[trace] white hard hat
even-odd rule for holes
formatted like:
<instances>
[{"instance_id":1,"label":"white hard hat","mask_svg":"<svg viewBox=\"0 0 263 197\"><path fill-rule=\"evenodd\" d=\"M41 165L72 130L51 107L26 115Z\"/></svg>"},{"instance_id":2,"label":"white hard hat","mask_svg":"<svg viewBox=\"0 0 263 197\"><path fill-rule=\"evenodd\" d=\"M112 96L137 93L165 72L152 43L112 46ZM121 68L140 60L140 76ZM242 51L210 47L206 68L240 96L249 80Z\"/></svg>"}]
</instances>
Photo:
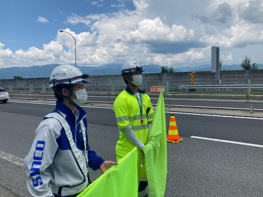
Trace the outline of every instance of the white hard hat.
<instances>
[{"instance_id":1,"label":"white hard hat","mask_svg":"<svg viewBox=\"0 0 263 197\"><path fill-rule=\"evenodd\" d=\"M142 68L139 63L133 60L129 60L127 61L123 64L121 73L124 74L128 73L132 73L136 71L140 71L143 72Z\"/></svg>"},{"instance_id":2,"label":"white hard hat","mask_svg":"<svg viewBox=\"0 0 263 197\"><path fill-rule=\"evenodd\" d=\"M62 65L57 67L51 72L49 84L50 84L49 87L53 87L59 84L81 84L88 83L88 81L86 80L88 77L88 75L82 73L77 67L70 65Z\"/></svg>"}]
</instances>

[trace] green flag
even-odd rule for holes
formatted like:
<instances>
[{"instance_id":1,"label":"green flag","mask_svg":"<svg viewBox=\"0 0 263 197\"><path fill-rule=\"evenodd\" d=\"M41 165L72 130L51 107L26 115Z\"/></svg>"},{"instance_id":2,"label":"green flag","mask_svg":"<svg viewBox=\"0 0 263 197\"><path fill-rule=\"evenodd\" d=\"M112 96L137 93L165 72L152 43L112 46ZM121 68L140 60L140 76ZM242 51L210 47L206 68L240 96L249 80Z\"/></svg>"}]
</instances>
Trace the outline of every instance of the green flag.
<instances>
[{"instance_id":1,"label":"green flag","mask_svg":"<svg viewBox=\"0 0 263 197\"><path fill-rule=\"evenodd\" d=\"M164 97L163 92L161 92L158 101L154 117L148 138L147 145L143 149L145 156L145 163L148 183L149 197L163 197L165 193L166 184L167 170L167 153L166 130L166 123L165 114Z\"/></svg>"},{"instance_id":2,"label":"green flag","mask_svg":"<svg viewBox=\"0 0 263 197\"><path fill-rule=\"evenodd\" d=\"M114 197L122 197L126 196L133 197L138 197L138 186L137 163L137 148L135 147L132 151L119 161L118 165L112 167L103 174L90 185L81 193L77 197Z\"/></svg>"}]
</instances>

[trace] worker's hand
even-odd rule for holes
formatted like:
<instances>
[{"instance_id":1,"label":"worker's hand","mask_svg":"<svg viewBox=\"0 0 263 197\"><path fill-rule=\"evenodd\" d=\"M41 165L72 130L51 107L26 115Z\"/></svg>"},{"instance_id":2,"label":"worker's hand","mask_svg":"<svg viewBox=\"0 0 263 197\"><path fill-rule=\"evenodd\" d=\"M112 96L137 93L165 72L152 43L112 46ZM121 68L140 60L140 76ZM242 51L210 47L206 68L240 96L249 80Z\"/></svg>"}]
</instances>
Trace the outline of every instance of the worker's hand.
<instances>
[{"instance_id":1,"label":"worker's hand","mask_svg":"<svg viewBox=\"0 0 263 197\"><path fill-rule=\"evenodd\" d=\"M114 165L118 165L118 163L117 162L109 161L105 161L101 164L100 169L102 172L103 173L104 173L110 168Z\"/></svg>"},{"instance_id":2,"label":"worker's hand","mask_svg":"<svg viewBox=\"0 0 263 197\"><path fill-rule=\"evenodd\" d=\"M141 150L144 155L144 150L143 150L146 145L145 143L144 146L142 150Z\"/></svg>"}]
</instances>

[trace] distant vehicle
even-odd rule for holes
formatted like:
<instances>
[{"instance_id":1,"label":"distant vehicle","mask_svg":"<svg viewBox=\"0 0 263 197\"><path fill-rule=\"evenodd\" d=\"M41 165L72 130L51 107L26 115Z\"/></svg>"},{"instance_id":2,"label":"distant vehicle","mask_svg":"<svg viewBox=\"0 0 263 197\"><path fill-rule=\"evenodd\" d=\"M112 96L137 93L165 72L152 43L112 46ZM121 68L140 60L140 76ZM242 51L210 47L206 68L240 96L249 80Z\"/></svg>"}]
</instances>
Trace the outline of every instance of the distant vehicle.
<instances>
[{"instance_id":1,"label":"distant vehicle","mask_svg":"<svg viewBox=\"0 0 263 197\"><path fill-rule=\"evenodd\" d=\"M4 102L2 103L7 103L7 102L9 98L9 94L6 89L5 89L1 87L0 88L0 101Z\"/></svg>"}]
</instances>

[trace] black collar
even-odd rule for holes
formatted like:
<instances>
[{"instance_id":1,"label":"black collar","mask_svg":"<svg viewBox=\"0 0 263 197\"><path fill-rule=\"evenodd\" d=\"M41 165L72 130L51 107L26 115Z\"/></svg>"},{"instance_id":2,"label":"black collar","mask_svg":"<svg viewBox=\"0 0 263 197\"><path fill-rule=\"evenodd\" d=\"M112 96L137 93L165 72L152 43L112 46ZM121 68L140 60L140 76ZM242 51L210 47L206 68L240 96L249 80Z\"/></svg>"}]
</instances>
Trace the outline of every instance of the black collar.
<instances>
[{"instance_id":1,"label":"black collar","mask_svg":"<svg viewBox=\"0 0 263 197\"><path fill-rule=\"evenodd\" d=\"M127 88L125 89L129 94L133 95L134 94L132 90L127 86ZM142 90L138 89L139 93L145 94L145 91L140 91Z\"/></svg>"}]
</instances>

